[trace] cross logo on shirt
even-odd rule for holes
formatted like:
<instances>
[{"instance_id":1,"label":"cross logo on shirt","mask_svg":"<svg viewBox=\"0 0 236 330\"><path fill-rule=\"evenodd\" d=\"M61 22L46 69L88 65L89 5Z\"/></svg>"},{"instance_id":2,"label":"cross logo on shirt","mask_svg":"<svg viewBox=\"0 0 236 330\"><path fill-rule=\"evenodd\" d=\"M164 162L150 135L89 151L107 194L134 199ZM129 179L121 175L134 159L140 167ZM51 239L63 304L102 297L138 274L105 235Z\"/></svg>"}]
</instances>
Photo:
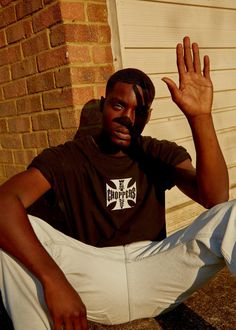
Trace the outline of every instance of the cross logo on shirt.
<instances>
[{"instance_id":1,"label":"cross logo on shirt","mask_svg":"<svg viewBox=\"0 0 236 330\"><path fill-rule=\"evenodd\" d=\"M127 178L123 179L115 179L110 181L115 185L115 189L111 186L108 184L106 184L106 206L109 206L110 204L115 202L115 206L111 209L113 210L117 210L129 208L133 207L129 205L129 201L133 201L133 203L136 203L136 197L137 193L136 188L136 182L134 182L132 186L129 187L129 184L132 178Z\"/></svg>"}]
</instances>

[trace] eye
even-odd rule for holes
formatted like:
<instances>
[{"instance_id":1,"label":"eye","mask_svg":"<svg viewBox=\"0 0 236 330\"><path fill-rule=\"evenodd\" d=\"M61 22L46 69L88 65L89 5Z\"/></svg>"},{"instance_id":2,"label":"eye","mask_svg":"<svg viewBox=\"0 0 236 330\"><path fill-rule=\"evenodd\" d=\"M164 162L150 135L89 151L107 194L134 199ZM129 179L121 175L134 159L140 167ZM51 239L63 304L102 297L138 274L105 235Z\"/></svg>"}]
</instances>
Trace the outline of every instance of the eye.
<instances>
[{"instance_id":1,"label":"eye","mask_svg":"<svg viewBox=\"0 0 236 330\"><path fill-rule=\"evenodd\" d=\"M117 110L118 111L124 110L124 106L122 104L117 102L118 103L113 103L112 105L113 109Z\"/></svg>"}]
</instances>

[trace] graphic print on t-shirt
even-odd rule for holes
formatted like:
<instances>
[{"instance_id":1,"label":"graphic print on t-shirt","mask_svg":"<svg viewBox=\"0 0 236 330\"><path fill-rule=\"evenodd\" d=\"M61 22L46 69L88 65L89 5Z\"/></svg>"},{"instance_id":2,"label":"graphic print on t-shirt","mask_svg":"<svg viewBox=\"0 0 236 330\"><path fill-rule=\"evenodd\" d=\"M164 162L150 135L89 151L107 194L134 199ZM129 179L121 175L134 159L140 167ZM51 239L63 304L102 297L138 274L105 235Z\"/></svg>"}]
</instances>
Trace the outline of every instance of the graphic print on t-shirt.
<instances>
[{"instance_id":1,"label":"graphic print on t-shirt","mask_svg":"<svg viewBox=\"0 0 236 330\"><path fill-rule=\"evenodd\" d=\"M106 206L108 206L113 203L115 207L112 207L112 210L119 210L133 207L136 202L137 190L136 186L136 182L129 186L130 182L131 182L132 178L126 178L122 179L116 179L110 180L111 182L110 184L106 183Z\"/></svg>"}]
</instances>

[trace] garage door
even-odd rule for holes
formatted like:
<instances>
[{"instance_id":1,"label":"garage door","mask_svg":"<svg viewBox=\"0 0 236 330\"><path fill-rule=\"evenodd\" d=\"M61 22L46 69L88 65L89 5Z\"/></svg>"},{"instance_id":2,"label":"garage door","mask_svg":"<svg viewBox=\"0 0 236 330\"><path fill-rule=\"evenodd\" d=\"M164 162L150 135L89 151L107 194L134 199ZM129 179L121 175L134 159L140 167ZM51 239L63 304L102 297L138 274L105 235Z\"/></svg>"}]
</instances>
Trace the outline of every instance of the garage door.
<instances>
[{"instance_id":1,"label":"garage door","mask_svg":"<svg viewBox=\"0 0 236 330\"><path fill-rule=\"evenodd\" d=\"M153 136L159 139L167 139L175 141L187 148L195 163L195 152L189 127L185 118L175 104L171 101L168 89L161 79L164 75L177 81L177 75L175 53L175 46L185 35L189 35L192 41L198 42L201 55L208 54L211 60L211 74L214 86L214 92L213 115L218 137L229 168L232 198L235 194L236 176L236 37L236 1L232 0L184 1L151 1L129 0L108 0L109 18L112 31L112 42L113 52L116 69L128 67L136 67L147 73L154 82L156 89L156 96L153 106L152 119L145 129L144 134ZM170 226L170 231L175 230L175 224L178 227L183 226L199 212L199 207L176 189L172 189L167 195L167 204Z\"/></svg>"}]
</instances>

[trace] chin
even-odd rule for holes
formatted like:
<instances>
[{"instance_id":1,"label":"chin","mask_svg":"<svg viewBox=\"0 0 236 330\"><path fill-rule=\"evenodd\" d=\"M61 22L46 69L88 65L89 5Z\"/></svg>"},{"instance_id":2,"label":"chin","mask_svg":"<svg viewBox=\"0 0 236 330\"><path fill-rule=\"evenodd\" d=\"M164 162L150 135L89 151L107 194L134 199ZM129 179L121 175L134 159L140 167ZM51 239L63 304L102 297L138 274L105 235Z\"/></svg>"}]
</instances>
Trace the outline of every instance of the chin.
<instances>
[{"instance_id":1,"label":"chin","mask_svg":"<svg viewBox=\"0 0 236 330\"><path fill-rule=\"evenodd\" d=\"M113 140L112 143L115 147L123 149L128 149L131 143L131 141L121 140Z\"/></svg>"}]
</instances>

